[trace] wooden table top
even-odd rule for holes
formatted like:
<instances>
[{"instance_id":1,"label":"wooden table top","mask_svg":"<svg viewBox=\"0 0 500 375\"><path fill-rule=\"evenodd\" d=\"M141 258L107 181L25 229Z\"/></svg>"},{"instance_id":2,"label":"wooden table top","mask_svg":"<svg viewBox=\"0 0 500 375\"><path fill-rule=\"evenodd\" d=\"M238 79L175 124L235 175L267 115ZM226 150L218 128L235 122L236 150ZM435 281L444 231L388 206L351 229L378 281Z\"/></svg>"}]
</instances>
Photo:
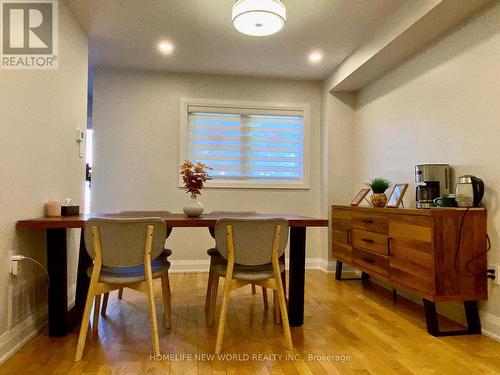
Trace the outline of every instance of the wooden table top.
<instances>
[{"instance_id":1,"label":"wooden table top","mask_svg":"<svg viewBox=\"0 0 500 375\"><path fill-rule=\"evenodd\" d=\"M148 212L142 213L127 214L109 213L97 213L81 214L77 216L35 218L31 219L19 220L16 225L17 228L34 229L82 228L84 228L86 222L89 218L102 217L145 217L152 216L164 218L168 227L214 227L217 220L228 215L218 214L204 214L199 217L188 217L183 214L173 213L168 214L157 212L154 213ZM328 220L324 219L297 215L289 214L268 214L244 215L231 214L231 217L260 218L286 218L289 222L290 227L328 227Z\"/></svg>"}]
</instances>

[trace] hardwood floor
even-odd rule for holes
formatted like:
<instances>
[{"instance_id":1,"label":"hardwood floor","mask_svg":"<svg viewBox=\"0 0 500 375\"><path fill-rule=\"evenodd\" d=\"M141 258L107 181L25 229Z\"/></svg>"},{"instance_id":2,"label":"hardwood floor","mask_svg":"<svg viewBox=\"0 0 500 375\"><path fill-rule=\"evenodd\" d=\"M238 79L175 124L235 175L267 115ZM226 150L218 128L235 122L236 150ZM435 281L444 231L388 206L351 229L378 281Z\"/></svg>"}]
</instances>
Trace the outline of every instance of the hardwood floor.
<instances>
[{"instance_id":1,"label":"hardwood floor","mask_svg":"<svg viewBox=\"0 0 500 375\"><path fill-rule=\"evenodd\" d=\"M281 325L273 324L273 307L264 312L261 294L252 295L250 286L236 291L230 302L222 355L233 355L232 359L208 360L189 359L197 355L210 355L214 352L217 327L206 327L204 307L207 273L171 275L172 299L172 330L167 330L159 323L161 352L173 360L150 360L151 344L146 296L126 288L123 299L118 301L116 291L110 295L107 318L100 317L98 336L89 334L82 361L78 363L73 362L77 339L77 328L65 338L51 338L45 333L35 338L0 367L0 374L143 374L254 374L496 374L500 373L500 344L482 335L436 338L427 334L421 307L402 298L393 303L390 292L368 282L363 288L359 281L335 282L333 275L317 271L308 271L306 275L306 301L304 327L292 329L294 352L287 352ZM156 302L158 321L162 319L162 303L158 286ZM253 354L263 356L257 360L244 360Z\"/></svg>"}]
</instances>

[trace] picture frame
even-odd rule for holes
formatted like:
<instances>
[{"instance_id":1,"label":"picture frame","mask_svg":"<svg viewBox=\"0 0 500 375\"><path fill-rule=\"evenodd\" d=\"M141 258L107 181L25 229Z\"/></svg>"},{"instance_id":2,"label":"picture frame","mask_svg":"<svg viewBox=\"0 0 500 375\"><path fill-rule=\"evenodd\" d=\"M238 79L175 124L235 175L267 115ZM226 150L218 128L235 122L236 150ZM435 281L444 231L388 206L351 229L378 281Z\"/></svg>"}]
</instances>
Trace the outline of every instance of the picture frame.
<instances>
[{"instance_id":1,"label":"picture frame","mask_svg":"<svg viewBox=\"0 0 500 375\"><path fill-rule=\"evenodd\" d=\"M402 202L405 193L408 188L409 184L405 183L403 184L395 184L390 196L387 202L386 207L393 208L398 208Z\"/></svg>"},{"instance_id":2,"label":"picture frame","mask_svg":"<svg viewBox=\"0 0 500 375\"><path fill-rule=\"evenodd\" d=\"M361 202L366 196L370 191L370 188L362 188L358 193L353 199L351 202L351 206L358 206Z\"/></svg>"}]
</instances>

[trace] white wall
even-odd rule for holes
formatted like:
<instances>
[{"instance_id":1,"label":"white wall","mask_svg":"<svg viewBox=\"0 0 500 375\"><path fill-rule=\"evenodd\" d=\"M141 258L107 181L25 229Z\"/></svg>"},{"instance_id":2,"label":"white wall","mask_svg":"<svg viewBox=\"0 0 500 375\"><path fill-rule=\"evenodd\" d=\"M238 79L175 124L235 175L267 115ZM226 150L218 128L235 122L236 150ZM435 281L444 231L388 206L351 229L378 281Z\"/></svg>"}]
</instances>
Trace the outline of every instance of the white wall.
<instances>
[{"instance_id":1,"label":"white wall","mask_svg":"<svg viewBox=\"0 0 500 375\"><path fill-rule=\"evenodd\" d=\"M387 75L359 92L354 129L355 165L353 192L359 189L362 183L370 178L378 175L390 178L394 182L410 182L410 187L404 201L409 206L414 205L414 164L427 162L447 162L452 165L456 175L473 174L483 179L487 187L483 203L488 209L488 231L492 245L488 260L500 263L499 238L500 215L499 208L500 170L500 69L500 3L461 27ZM500 335L500 287L491 287L488 301L482 307L484 328Z\"/></svg>"},{"instance_id":2,"label":"white wall","mask_svg":"<svg viewBox=\"0 0 500 375\"><path fill-rule=\"evenodd\" d=\"M328 92L330 85L326 80L323 86L323 114L322 143L323 180L322 185L323 189L322 194L322 216L331 219L331 215L330 208L332 204L344 204L351 201L353 196L352 190L354 174L353 175L354 163L354 133L355 101L356 95L352 93L337 93L331 94ZM321 256L325 259L332 259L331 252L327 249L331 249L331 223L330 221L327 248Z\"/></svg>"},{"instance_id":3,"label":"white wall","mask_svg":"<svg viewBox=\"0 0 500 375\"><path fill-rule=\"evenodd\" d=\"M109 212L131 209L167 209L173 212L181 212L189 197L178 185L179 155L180 97L232 100L265 101L289 103L309 103L311 111L311 186L310 190L204 189L201 198L207 212L214 210L253 210L264 213L291 213L314 216L321 216L321 161L320 157L321 107L321 86L320 82L283 80L207 75L190 75L159 73L129 70L96 69L94 73L94 114L93 121L95 145L92 190L92 211ZM191 262L207 261L206 250L213 243L207 230L176 228L169 239L169 245L173 250L174 268L184 261ZM309 229L308 233L307 252L308 257L319 257L322 253L320 236L326 237L325 229Z\"/></svg>"},{"instance_id":4,"label":"white wall","mask_svg":"<svg viewBox=\"0 0 500 375\"><path fill-rule=\"evenodd\" d=\"M16 231L15 224L18 219L43 216L44 201L71 197L81 204L85 168L83 159L79 158L77 145L75 141L76 127L85 128L86 114L88 46L86 37L64 3L59 2L59 70L0 70L0 127L1 131L0 148L1 211L0 218L0 289L0 360L30 333L46 320L43 303L31 308L31 314L18 326L8 326L9 314L8 292L10 287L15 288L41 271L29 264L23 264L18 277L9 276L9 251L24 254L44 262L46 257L45 238L43 231ZM76 266L77 244L70 240L72 253L69 261ZM71 267L70 277L75 278L76 269ZM11 316L11 321L16 321L21 317Z\"/></svg>"}]
</instances>

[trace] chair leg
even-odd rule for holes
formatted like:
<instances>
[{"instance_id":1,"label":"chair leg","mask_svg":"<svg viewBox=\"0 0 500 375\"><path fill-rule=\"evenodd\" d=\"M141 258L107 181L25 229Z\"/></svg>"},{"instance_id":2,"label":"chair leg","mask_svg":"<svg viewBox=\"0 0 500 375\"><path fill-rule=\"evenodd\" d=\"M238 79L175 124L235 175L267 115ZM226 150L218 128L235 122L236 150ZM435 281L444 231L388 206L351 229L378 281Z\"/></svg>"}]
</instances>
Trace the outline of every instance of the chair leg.
<instances>
[{"instance_id":1,"label":"chair leg","mask_svg":"<svg viewBox=\"0 0 500 375\"><path fill-rule=\"evenodd\" d=\"M218 286L219 282L219 275L215 274L214 273L211 288L209 304L208 315L208 326L212 327L214 325L215 311L217 303Z\"/></svg>"},{"instance_id":2,"label":"chair leg","mask_svg":"<svg viewBox=\"0 0 500 375\"><path fill-rule=\"evenodd\" d=\"M251 284L252 290L252 294L255 295L256 293L256 288L255 284Z\"/></svg>"},{"instance_id":3,"label":"chair leg","mask_svg":"<svg viewBox=\"0 0 500 375\"><path fill-rule=\"evenodd\" d=\"M226 319L229 300L230 296L231 288L231 279L226 277L224 285L224 292L221 309L219 320L217 335L216 344L215 354L220 354L222 346L223 339Z\"/></svg>"},{"instance_id":4,"label":"chair leg","mask_svg":"<svg viewBox=\"0 0 500 375\"><path fill-rule=\"evenodd\" d=\"M120 299L121 301L123 294L123 288L120 288L118 292L118 299Z\"/></svg>"},{"instance_id":5,"label":"chair leg","mask_svg":"<svg viewBox=\"0 0 500 375\"><path fill-rule=\"evenodd\" d=\"M161 277L162 288L162 292L164 308L164 324L167 329L171 328L171 293L168 273Z\"/></svg>"},{"instance_id":6,"label":"chair leg","mask_svg":"<svg viewBox=\"0 0 500 375\"><path fill-rule=\"evenodd\" d=\"M87 335L89 328L90 318L92 307L94 301L93 286L91 282L88 292L80 329L79 337L76 351L75 356L75 361L80 361L82 357L83 352Z\"/></svg>"},{"instance_id":7,"label":"chair leg","mask_svg":"<svg viewBox=\"0 0 500 375\"><path fill-rule=\"evenodd\" d=\"M266 311L268 308L268 301L267 288L263 287L262 288L262 292L264 308Z\"/></svg>"},{"instance_id":8,"label":"chair leg","mask_svg":"<svg viewBox=\"0 0 500 375\"><path fill-rule=\"evenodd\" d=\"M276 290L273 290L273 294L274 310L274 316L275 322L276 324L280 324L281 322L279 302L278 299L278 294Z\"/></svg>"},{"instance_id":9,"label":"chair leg","mask_svg":"<svg viewBox=\"0 0 500 375\"><path fill-rule=\"evenodd\" d=\"M100 294L95 296L94 309L93 322L92 329L94 333L97 333L98 331L98 326L100 307L100 302L101 298Z\"/></svg>"},{"instance_id":10,"label":"chair leg","mask_svg":"<svg viewBox=\"0 0 500 375\"><path fill-rule=\"evenodd\" d=\"M211 292L212 284L214 277L214 275L212 271L210 270L209 272L208 279L206 295L205 306L205 310L206 314L208 312L211 298Z\"/></svg>"},{"instance_id":11,"label":"chair leg","mask_svg":"<svg viewBox=\"0 0 500 375\"><path fill-rule=\"evenodd\" d=\"M104 317L106 314L107 307L109 296L109 292L105 292L107 293L104 293L102 302L101 311L101 315Z\"/></svg>"},{"instance_id":12,"label":"chair leg","mask_svg":"<svg viewBox=\"0 0 500 375\"><path fill-rule=\"evenodd\" d=\"M275 278L277 286L277 295L279 303L280 308L283 327L284 329L286 344L289 350L293 350L293 346L291 336L290 326L289 324L287 308L283 286L281 280L281 276L277 274Z\"/></svg>"},{"instance_id":13,"label":"chair leg","mask_svg":"<svg viewBox=\"0 0 500 375\"><path fill-rule=\"evenodd\" d=\"M149 305L149 311L151 328L151 332L153 344L153 348L156 355L160 354L159 344L158 331L156 315L156 311L154 297L154 290L151 275L147 275L146 280L147 293Z\"/></svg>"}]
</instances>

